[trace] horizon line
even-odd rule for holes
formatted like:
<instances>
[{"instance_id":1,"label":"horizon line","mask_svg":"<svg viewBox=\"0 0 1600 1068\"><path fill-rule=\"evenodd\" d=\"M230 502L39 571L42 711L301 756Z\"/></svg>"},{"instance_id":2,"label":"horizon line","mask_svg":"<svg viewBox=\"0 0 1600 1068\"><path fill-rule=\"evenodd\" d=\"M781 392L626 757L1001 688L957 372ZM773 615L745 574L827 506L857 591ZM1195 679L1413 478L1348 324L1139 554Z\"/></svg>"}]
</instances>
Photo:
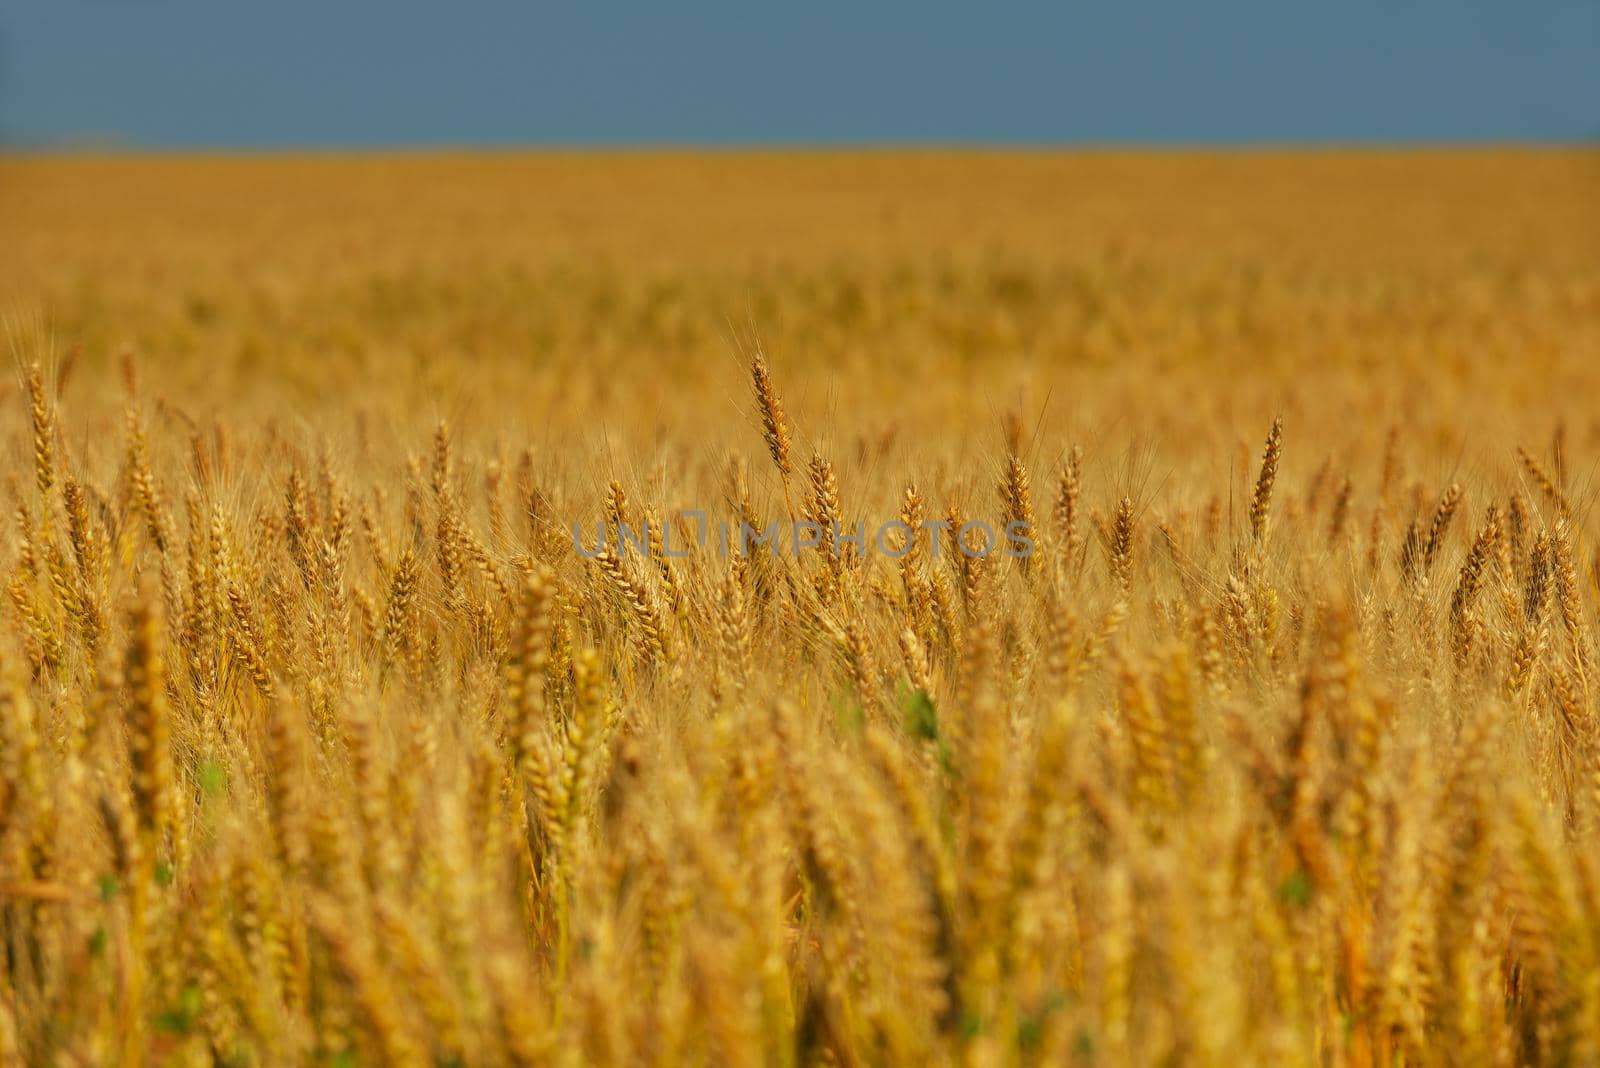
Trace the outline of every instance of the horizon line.
<instances>
[{"instance_id":1,"label":"horizon line","mask_svg":"<svg viewBox=\"0 0 1600 1068\"><path fill-rule=\"evenodd\" d=\"M961 154L1112 154L1133 152L1154 154L1355 153L1526 151L1600 151L1600 136L1579 139L1513 138L1365 139L1361 138L1119 141L978 140L700 141L536 141L474 142L428 141L334 145L321 142L269 144L139 144L111 139L66 139L53 142L0 141L0 157L266 157L480 155L575 155L680 154L684 155Z\"/></svg>"}]
</instances>

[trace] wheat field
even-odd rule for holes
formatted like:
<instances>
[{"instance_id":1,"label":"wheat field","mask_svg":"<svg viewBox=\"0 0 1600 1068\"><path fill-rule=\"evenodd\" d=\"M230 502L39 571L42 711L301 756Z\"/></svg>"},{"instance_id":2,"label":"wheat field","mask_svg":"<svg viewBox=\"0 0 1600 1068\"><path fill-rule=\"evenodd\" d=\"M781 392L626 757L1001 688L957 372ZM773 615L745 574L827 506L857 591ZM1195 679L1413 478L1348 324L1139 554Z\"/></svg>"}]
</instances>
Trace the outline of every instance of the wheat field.
<instances>
[{"instance_id":1,"label":"wheat field","mask_svg":"<svg viewBox=\"0 0 1600 1068\"><path fill-rule=\"evenodd\" d=\"M262 157L0 157L0 307L11 364L0 386L0 1063L38 1065L1052 1064L1481 1065L1600 1063L1600 621L1600 412L1600 152L664 154ZM891 529L888 539L731 547L695 538L704 525ZM970 553L954 533L974 523L1029 530L1032 553ZM595 531L621 523L648 536L596 552Z\"/></svg>"}]
</instances>

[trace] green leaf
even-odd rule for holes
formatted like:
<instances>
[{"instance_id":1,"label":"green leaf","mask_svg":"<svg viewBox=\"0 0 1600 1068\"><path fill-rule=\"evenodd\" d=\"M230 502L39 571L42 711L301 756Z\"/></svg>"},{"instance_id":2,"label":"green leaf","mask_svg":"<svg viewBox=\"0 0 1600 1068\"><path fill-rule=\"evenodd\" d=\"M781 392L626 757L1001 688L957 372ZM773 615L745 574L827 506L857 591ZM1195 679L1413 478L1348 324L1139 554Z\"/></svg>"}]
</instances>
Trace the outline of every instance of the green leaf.
<instances>
[{"instance_id":1,"label":"green leaf","mask_svg":"<svg viewBox=\"0 0 1600 1068\"><path fill-rule=\"evenodd\" d=\"M841 694L834 703L835 721L841 731L858 735L864 728L866 721L865 710L852 694L846 695Z\"/></svg>"},{"instance_id":2,"label":"green leaf","mask_svg":"<svg viewBox=\"0 0 1600 1068\"><path fill-rule=\"evenodd\" d=\"M208 760L201 765L198 778L201 789L208 797L215 797L221 794L227 783L227 774L225 769L218 761Z\"/></svg>"},{"instance_id":3,"label":"green leaf","mask_svg":"<svg viewBox=\"0 0 1600 1068\"><path fill-rule=\"evenodd\" d=\"M1018 1022L1017 1041L1019 1047L1026 1050L1032 1050L1040 1043L1044 1034L1044 1029L1049 1017L1065 1008L1068 1002L1066 995L1058 990L1050 993L1040 1005L1037 1013L1024 1015Z\"/></svg>"},{"instance_id":4,"label":"green leaf","mask_svg":"<svg viewBox=\"0 0 1600 1068\"><path fill-rule=\"evenodd\" d=\"M932 699L925 691L915 690L906 700L905 709L908 728L917 736L926 740L938 740L939 730L937 710Z\"/></svg>"},{"instance_id":5,"label":"green leaf","mask_svg":"<svg viewBox=\"0 0 1600 1068\"><path fill-rule=\"evenodd\" d=\"M1305 871L1298 869L1284 881L1279 890L1280 897L1286 902L1297 907L1304 907L1310 902L1313 891L1313 886L1309 876Z\"/></svg>"},{"instance_id":6,"label":"green leaf","mask_svg":"<svg viewBox=\"0 0 1600 1068\"><path fill-rule=\"evenodd\" d=\"M179 1004L163 1011L156 1017L155 1026L162 1032L175 1035L186 1035L191 1032L203 1009L203 998L199 987L193 983L186 985L180 996Z\"/></svg>"}]
</instances>

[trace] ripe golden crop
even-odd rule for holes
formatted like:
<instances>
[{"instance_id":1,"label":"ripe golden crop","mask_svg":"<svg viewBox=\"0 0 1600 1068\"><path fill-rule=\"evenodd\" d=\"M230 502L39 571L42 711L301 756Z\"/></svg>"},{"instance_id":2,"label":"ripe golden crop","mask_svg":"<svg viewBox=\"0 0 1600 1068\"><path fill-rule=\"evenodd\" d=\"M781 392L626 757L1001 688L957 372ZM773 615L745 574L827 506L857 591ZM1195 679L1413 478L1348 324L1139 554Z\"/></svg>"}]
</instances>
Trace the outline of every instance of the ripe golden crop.
<instances>
[{"instance_id":1,"label":"ripe golden crop","mask_svg":"<svg viewBox=\"0 0 1600 1068\"><path fill-rule=\"evenodd\" d=\"M1600 648L1600 551L1593 511L1600 377L1600 158L1592 151L1392 153L0 159L0 293L16 372L0 388L6 531L0 553L0 1058L4 1064L1587 1064L1600 1060ZM719 530L783 532L747 553ZM1000 548L980 556L962 534L982 527ZM789 536L864 526L862 541Z\"/></svg>"}]
</instances>

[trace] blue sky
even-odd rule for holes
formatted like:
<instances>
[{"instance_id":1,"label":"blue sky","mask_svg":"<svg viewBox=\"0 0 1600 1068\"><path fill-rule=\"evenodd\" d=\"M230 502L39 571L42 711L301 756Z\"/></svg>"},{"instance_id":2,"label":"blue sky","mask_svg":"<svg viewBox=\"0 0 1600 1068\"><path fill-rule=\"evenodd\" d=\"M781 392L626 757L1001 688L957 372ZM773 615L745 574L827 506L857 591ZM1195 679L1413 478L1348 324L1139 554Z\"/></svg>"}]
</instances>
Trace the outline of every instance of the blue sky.
<instances>
[{"instance_id":1,"label":"blue sky","mask_svg":"<svg viewBox=\"0 0 1600 1068\"><path fill-rule=\"evenodd\" d=\"M9 144L113 143L154 147L397 147L435 145L772 144L1121 144L1571 141L1600 139L1600 0L1339 0L1207 0L1060 4L969 3L595 3L242 0L0 0L0 139Z\"/></svg>"}]
</instances>

